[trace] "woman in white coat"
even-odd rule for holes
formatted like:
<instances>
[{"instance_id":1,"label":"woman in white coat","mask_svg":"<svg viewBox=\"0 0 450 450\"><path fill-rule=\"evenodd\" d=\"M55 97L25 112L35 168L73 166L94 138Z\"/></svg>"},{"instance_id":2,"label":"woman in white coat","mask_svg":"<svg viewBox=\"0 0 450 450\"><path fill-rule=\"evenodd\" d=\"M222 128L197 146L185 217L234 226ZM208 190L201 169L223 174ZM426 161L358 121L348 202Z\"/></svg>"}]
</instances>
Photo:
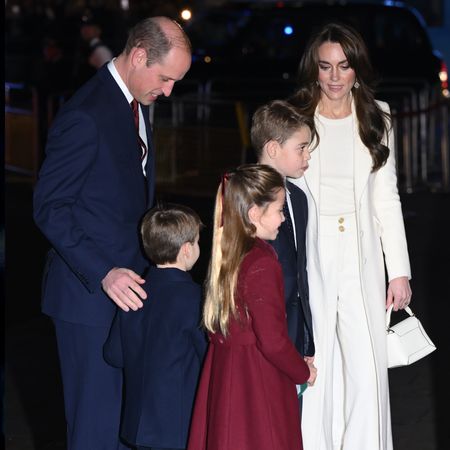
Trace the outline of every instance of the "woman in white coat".
<instances>
[{"instance_id":1,"label":"woman in white coat","mask_svg":"<svg viewBox=\"0 0 450 450\"><path fill-rule=\"evenodd\" d=\"M342 24L333 23L327 25L312 37L300 63L300 88L290 100L306 114L314 115L320 143L311 156L309 167L303 178L295 181L306 193L310 210L307 234L307 254L310 295L316 350L315 361L318 371L316 386L305 391L303 402L302 426L305 450L391 450L392 446L386 350L385 313L390 304L394 303L394 310L403 309L411 300L409 260L396 176L394 144L388 104L374 100L371 67L366 47L360 35L354 30ZM386 291L385 264L389 283Z\"/></svg>"}]
</instances>

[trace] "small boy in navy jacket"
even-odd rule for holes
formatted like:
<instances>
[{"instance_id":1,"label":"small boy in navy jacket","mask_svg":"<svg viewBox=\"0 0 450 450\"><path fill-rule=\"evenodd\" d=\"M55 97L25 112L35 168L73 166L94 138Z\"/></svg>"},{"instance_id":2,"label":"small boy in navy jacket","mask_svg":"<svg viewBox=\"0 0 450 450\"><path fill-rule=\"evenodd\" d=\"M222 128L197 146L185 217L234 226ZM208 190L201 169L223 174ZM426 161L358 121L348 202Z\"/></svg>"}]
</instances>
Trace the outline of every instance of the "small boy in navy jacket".
<instances>
[{"instance_id":1,"label":"small boy in navy jacket","mask_svg":"<svg viewBox=\"0 0 450 450\"><path fill-rule=\"evenodd\" d=\"M122 411L121 438L129 444L143 450L182 449L186 447L192 409L200 370L207 344L204 334L199 327L200 319L201 290L188 273L199 257L199 233L202 223L197 214L188 207L173 204L154 208L144 216L141 226L141 234L145 253L156 266L150 268L144 287L148 296L142 308L135 312L118 311L112 325L110 335L104 346L104 357L109 364L124 369L124 402Z\"/></svg>"}]
</instances>

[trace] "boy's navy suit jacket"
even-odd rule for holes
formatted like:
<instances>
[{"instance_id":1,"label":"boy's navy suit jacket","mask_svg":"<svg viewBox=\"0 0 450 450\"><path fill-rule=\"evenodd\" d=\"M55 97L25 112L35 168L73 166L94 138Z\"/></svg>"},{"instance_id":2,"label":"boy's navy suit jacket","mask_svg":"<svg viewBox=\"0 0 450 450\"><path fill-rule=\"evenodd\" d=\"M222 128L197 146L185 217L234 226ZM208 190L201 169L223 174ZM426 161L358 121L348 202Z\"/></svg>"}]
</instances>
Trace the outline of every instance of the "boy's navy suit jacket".
<instances>
[{"instance_id":1,"label":"boy's navy suit jacket","mask_svg":"<svg viewBox=\"0 0 450 450\"><path fill-rule=\"evenodd\" d=\"M279 261L282 267L285 291L286 310L289 336L302 356L313 356L315 352L313 337L312 319L309 301L309 294L306 259L305 236L308 217L307 199L303 191L288 181L286 185L290 196L294 218L297 243L297 250L286 220L281 224L277 238L273 241L269 241L277 253Z\"/></svg>"},{"instance_id":2,"label":"boy's navy suit jacket","mask_svg":"<svg viewBox=\"0 0 450 450\"><path fill-rule=\"evenodd\" d=\"M193 282L189 273L173 268L161 268L151 267L144 286L148 295L143 307L137 311L124 312L120 309L114 319L109 338L104 345L104 357L112 366L124 368L125 392L121 429L121 437L131 444L147 447L168 448L186 448L192 409L202 362L207 344L205 335L199 327L200 317L201 293L200 286Z\"/></svg>"},{"instance_id":3,"label":"boy's navy suit jacket","mask_svg":"<svg viewBox=\"0 0 450 450\"><path fill-rule=\"evenodd\" d=\"M140 248L139 233L139 222L144 213L153 203L155 175L155 161L147 106L141 105L146 125L149 154L146 166L147 181L142 172L141 149L137 139L132 110L125 96L105 65L63 105L51 127L46 148L46 156L34 194L34 213L35 221L53 247L49 254L43 280L43 312L56 319L79 324L110 327L116 309L115 305L102 290L101 281L113 267L125 267L141 274L149 264Z\"/></svg>"}]
</instances>

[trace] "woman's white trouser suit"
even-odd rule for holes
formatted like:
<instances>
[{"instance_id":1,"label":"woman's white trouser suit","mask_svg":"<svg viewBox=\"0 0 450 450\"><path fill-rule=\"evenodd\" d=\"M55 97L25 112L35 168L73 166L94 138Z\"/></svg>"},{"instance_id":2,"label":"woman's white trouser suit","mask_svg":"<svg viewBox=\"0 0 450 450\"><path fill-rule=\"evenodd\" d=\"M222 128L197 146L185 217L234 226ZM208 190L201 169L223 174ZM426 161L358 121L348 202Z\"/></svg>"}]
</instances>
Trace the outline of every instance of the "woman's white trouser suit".
<instances>
[{"instance_id":1,"label":"woman's white trouser suit","mask_svg":"<svg viewBox=\"0 0 450 450\"><path fill-rule=\"evenodd\" d=\"M307 266L316 353L315 364L318 370L316 383L303 394L302 429L304 450L392 450L392 441L386 349L385 320L386 285L385 280L385 264L389 280L402 276L410 277L410 267L401 207L398 194L395 164L394 138L391 132L388 140L390 154L385 166L373 173L370 153L359 138L356 115L353 107L354 131L354 179L355 217L344 217L344 232L339 231L339 218L320 217L320 143L311 155L310 166L303 178L292 181L304 191L308 199L309 217L307 232ZM388 104L378 102L382 110L389 111ZM344 358L343 365L340 360L341 347ZM320 135L320 123L315 122Z\"/></svg>"},{"instance_id":2,"label":"woman's white trouser suit","mask_svg":"<svg viewBox=\"0 0 450 450\"><path fill-rule=\"evenodd\" d=\"M325 394L325 408L330 411L333 417L332 436L328 436L333 449L379 450L377 390L377 381L372 346L362 294L358 258L358 246L355 214L351 215L320 216L320 250L326 286L326 308L328 327L336 330L335 336L329 335L332 361L329 362L332 369L326 379ZM338 387L342 382L344 387L343 395ZM321 449L331 448L323 442Z\"/></svg>"}]
</instances>

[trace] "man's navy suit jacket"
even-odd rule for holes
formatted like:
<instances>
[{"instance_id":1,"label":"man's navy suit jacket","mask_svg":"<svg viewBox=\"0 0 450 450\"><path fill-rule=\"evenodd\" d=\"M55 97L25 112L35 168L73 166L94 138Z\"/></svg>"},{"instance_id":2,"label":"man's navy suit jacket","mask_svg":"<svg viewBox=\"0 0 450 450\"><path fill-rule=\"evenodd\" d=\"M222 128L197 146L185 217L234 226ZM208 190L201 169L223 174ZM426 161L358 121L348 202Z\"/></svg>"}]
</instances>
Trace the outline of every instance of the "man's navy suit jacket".
<instances>
[{"instance_id":1,"label":"man's navy suit jacket","mask_svg":"<svg viewBox=\"0 0 450 450\"><path fill-rule=\"evenodd\" d=\"M313 333L311 313L309 302L309 292L307 276L305 238L308 215L307 199L303 191L288 181L287 187L290 197L294 217L297 245L296 249L292 233L289 229L286 220L281 224L277 238L273 241L269 241L277 252L278 258L282 267L285 289L286 310L289 336L302 356L313 356L315 352L313 337Z\"/></svg>"},{"instance_id":2,"label":"man's navy suit jacket","mask_svg":"<svg viewBox=\"0 0 450 450\"><path fill-rule=\"evenodd\" d=\"M121 437L131 444L147 447L168 448L186 448L192 409L201 366L206 348L206 337L199 327L200 317L201 291L200 286L193 282L189 274L174 268L161 268L151 267L145 288L149 296L142 308L135 312L125 312L118 310L111 329L110 335L104 346L104 357L112 366L124 368L125 394L121 428Z\"/></svg>"},{"instance_id":3,"label":"man's navy suit jacket","mask_svg":"<svg viewBox=\"0 0 450 450\"><path fill-rule=\"evenodd\" d=\"M52 245L44 272L42 312L60 320L94 326L110 326L116 307L102 290L101 281L111 268L118 267L130 268L140 275L147 265L139 243L139 223L142 216L153 203L154 187L154 158L148 114L148 107L143 107L149 152L146 167L147 181L143 175L138 141L131 108L125 96L105 65L94 77L77 91L74 95L60 110L50 130L46 150L46 155L34 193L34 216L37 224Z\"/></svg>"}]
</instances>

